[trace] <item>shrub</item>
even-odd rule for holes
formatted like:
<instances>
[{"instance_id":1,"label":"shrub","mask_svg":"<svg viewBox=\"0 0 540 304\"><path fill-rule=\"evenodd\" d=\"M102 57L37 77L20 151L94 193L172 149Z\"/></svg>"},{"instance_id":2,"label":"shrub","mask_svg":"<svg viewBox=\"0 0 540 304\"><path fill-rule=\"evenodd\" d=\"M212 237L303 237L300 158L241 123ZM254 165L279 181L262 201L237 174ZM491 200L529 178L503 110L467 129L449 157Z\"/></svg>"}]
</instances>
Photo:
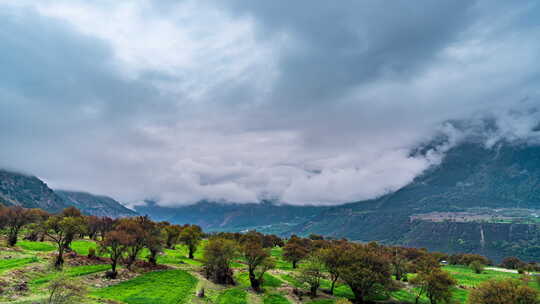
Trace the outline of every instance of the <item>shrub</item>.
<instances>
[{"instance_id":1,"label":"shrub","mask_svg":"<svg viewBox=\"0 0 540 304\"><path fill-rule=\"evenodd\" d=\"M52 281L48 286L49 296L44 302L44 304L62 304L79 303L83 303L84 298L87 292L85 287L64 276L61 276Z\"/></svg>"},{"instance_id":2,"label":"shrub","mask_svg":"<svg viewBox=\"0 0 540 304\"><path fill-rule=\"evenodd\" d=\"M484 271L484 267L485 268L483 264L476 260L472 262L471 262L469 266L475 273L480 274Z\"/></svg>"},{"instance_id":3,"label":"shrub","mask_svg":"<svg viewBox=\"0 0 540 304\"><path fill-rule=\"evenodd\" d=\"M95 257L96 259L96 252L95 248L91 247L88 252L88 258L94 259Z\"/></svg>"},{"instance_id":4,"label":"shrub","mask_svg":"<svg viewBox=\"0 0 540 304\"><path fill-rule=\"evenodd\" d=\"M540 292L524 284L518 280L510 279L505 280L492 280L481 283L478 287L471 292L467 303L472 304L507 304L511 303L530 304L539 304L538 297Z\"/></svg>"}]
</instances>

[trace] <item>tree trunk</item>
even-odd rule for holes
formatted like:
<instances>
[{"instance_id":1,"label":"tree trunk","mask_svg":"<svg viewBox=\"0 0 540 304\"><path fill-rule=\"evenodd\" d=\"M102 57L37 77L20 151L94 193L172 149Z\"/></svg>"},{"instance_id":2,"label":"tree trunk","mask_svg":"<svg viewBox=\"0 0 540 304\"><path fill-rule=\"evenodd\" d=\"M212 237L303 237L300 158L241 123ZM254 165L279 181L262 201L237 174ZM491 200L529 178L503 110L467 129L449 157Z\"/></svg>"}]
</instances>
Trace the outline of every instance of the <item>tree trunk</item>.
<instances>
[{"instance_id":1,"label":"tree trunk","mask_svg":"<svg viewBox=\"0 0 540 304\"><path fill-rule=\"evenodd\" d=\"M310 297L312 298L316 298L317 296L317 291L318 287L316 286L311 286L310 289Z\"/></svg>"},{"instance_id":2,"label":"tree trunk","mask_svg":"<svg viewBox=\"0 0 540 304\"><path fill-rule=\"evenodd\" d=\"M331 283L330 294L331 295L335 294L334 293L335 284L338 278L337 277L333 279Z\"/></svg>"},{"instance_id":3,"label":"tree trunk","mask_svg":"<svg viewBox=\"0 0 540 304\"><path fill-rule=\"evenodd\" d=\"M260 284L260 280L258 280L253 272L253 271L250 270L249 273L249 277L252 289L257 292L259 292L261 291Z\"/></svg>"},{"instance_id":4,"label":"tree trunk","mask_svg":"<svg viewBox=\"0 0 540 304\"><path fill-rule=\"evenodd\" d=\"M148 258L149 263L150 263L155 266L157 265L157 260L156 255L157 257L157 251L152 251L151 249L149 257Z\"/></svg>"},{"instance_id":5,"label":"tree trunk","mask_svg":"<svg viewBox=\"0 0 540 304\"><path fill-rule=\"evenodd\" d=\"M189 247L189 259L194 259L194 247L193 249L190 245Z\"/></svg>"},{"instance_id":6,"label":"tree trunk","mask_svg":"<svg viewBox=\"0 0 540 304\"><path fill-rule=\"evenodd\" d=\"M64 246L60 245L57 257L55 261L55 268L57 269L61 269L64 262L63 256Z\"/></svg>"},{"instance_id":7,"label":"tree trunk","mask_svg":"<svg viewBox=\"0 0 540 304\"><path fill-rule=\"evenodd\" d=\"M18 232L15 230L11 231L10 231L8 239L8 246L13 247L11 246L15 246L17 242Z\"/></svg>"},{"instance_id":8,"label":"tree trunk","mask_svg":"<svg viewBox=\"0 0 540 304\"><path fill-rule=\"evenodd\" d=\"M292 261L293 270L294 269L298 268L297 267L297 261Z\"/></svg>"}]
</instances>

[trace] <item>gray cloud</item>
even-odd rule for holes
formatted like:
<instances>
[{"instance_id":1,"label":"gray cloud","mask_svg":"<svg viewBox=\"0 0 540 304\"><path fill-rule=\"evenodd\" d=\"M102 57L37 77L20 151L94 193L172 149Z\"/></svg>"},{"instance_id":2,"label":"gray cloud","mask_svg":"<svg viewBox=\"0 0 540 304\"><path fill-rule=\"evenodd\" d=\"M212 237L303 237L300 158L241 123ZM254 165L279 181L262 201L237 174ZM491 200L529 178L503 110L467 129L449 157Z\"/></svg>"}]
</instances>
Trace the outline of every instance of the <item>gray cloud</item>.
<instances>
[{"instance_id":1,"label":"gray cloud","mask_svg":"<svg viewBox=\"0 0 540 304\"><path fill-rule=\"evenodd\" d=\"M494 3L490 1L415 2L345 1L339 3L302 1L224 1L97 2L61 1L7 1L0 5L0 143L0 166L37 174L55 187L104 193L131 204L151 197L167 205L190 203L203 199L248 202L270 197L294 204L334 204L371 198L402 187L427 168L440 162L446 149L490 120L497 127L487 133L486 146L502 139L539 143L539 92L540 10L534 2ZM451 142L423 156L409 154L412 148L442 133L451 137ZM447 121L466 122L467 128L453 128Z\"/></svg>"}]
</instances>

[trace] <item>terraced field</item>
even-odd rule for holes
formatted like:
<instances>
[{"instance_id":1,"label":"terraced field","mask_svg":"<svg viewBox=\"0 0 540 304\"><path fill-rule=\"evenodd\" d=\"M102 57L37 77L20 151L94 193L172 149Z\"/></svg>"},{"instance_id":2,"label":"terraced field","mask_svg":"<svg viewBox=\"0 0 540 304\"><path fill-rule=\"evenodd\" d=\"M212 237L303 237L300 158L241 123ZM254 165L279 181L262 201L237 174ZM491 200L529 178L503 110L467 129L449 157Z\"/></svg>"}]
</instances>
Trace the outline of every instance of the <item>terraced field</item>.
<instances>
[{"instance_id":1,"label":"terraced field","mask_svg":"<svg viewBox=\"0 0 540 304\"><path fill-rule=\"evenodd\" d=\"M132 270L120 269L120 279L113 281L106 280L103 275L109 268L106 257L89 264L77 264L79 260L85 263L93 261L84 257L93 248L97 249L97 244L90 240L75 240L71 247L77 254L72 264L67 263L62 271L58 271L51 267L56 248L53 243L21 241L16 248L0 247L0 281L7 286L0 295L0 303L9 303L26 304L39 303L48 296L47 286L50 282L61 276L84 285L89 289L87 303L92 304L119 303L128 304L181 304L185 303L208 304L333 304L337 298L352 298L353 294L348 286L340 283L336 285L334 296L325 295L322 291L316 300L305 297L300 301L291 293L294 288L308 290L306 286L299 281L289 262L283 260L281 248L274 248L271 252L276 261L276 269L264 274L264 293L256 294L251 290L247 270L241 258L233 264L237 286L220 286L206 280L202 274L202 253L206 242L202 242L193 260L187 258L187 248L179 245L172 249L166 249L158 258L158 264L164 265L161 270L138 268ZM461 303L465 303L470 289L482 282L491 279L520 278L521 275L493 270L486 270L481 274L477 274L465 266L445 266L444 270L448 271L458 282L459 288L454 289L454 299ZM372 298L373 301L386 301L392 299L408 303L415 303L414 289L406 287L389 295L381 294ZM13 291L13 286L22 282L28 285L28 291ZM331 283L327 280L321 280L321 290L329 289ZM205 298L199 298L196 294L204 288ZM540 289L535 281L531 279L530 286ZM145 258L148 252L144 251L140 254L141 260ZM428 304L427 299L421 298L419 303Z\"/></svg>"}]
</instances>

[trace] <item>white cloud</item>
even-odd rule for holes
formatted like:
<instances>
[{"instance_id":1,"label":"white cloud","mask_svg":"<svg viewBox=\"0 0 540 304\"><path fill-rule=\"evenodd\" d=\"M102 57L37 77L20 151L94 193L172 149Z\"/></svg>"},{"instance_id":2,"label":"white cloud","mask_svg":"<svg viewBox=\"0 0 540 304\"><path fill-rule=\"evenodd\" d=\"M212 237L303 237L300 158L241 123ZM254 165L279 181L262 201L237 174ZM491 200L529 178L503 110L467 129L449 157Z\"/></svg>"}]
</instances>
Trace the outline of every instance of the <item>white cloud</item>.
<instances>
[{"instance_id":1,"label":"white cloud","mask_svg":"<svg viewBox=\"0 0 540 304\"><path fill-rule=\"evenodd\" d=\"M540 26L531 15L539 14L533 5L515 5L502 12L483 0L467 6L448 1L444 6L426 4L424 14L396 18L383 3L364 4L361 10L352 2L329 6L310 3L314 10L305 10L306 2L299 1L287 10L275 10L274 3L226 5L222 2L82 1L0 1L9 14L0 19L0 40L7 47L0 51L0 58L7 58L0 76L0 141L6 145L0 151L0 165L35 173L55 187L82 190L110 195L125 202L136 203L151 197L167 205L192 203L202 199L249 202L264 198L276 198L291 204L335 204L372 198L403 187L430 166L438 164L446 151L467 134L444 123L449 120L474 120L493 118L500 127L489 136L488 145L502 138L513 140L537 139L538 110L539 80ZM425 155L410 156L411 149L443 132L452 141ZM337 18L343 22L328 22L328 14ZM398 4L409 9L405 1Z\"/></svg>"}]
</instances>

